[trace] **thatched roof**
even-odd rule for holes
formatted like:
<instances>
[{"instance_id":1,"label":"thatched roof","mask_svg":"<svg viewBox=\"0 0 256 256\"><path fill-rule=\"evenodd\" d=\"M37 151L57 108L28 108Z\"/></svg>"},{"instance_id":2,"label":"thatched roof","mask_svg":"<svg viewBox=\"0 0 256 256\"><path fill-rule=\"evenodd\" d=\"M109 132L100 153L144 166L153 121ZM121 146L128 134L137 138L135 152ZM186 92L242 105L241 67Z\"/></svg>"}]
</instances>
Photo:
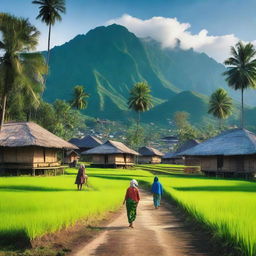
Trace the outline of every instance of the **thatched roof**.
<instances>
[{"instance_id":1,"label":"thatched roof","mask_svg":"<svg viewBox=\"0 0 256 256\"><path fill-rule=\"evenodd\" d=\"M102 154L126 154L139 155L139 153L127 147L127 146L120 142L110 140L106 142L105 143L94 148L83 152L81 154L85 155Z\"/></svg>"},{"instance_id":2,"label":"thatched roof","mask_svg":"<svg viewBox=\"0 0 256 256\"><path fill-rule=\"evenodd\" d=\"M77 149L76 146L64 140L48 131L37 124L32 122L19 122L15 123L8 123L4 124L0 133L0 147L19 147L34 146L38 146L47 148L70 149Z\"/></svg>"},{"instance_id":3,"label":"thatched roof","mask_svg":"<svg viewBox=\"0 0 256 256\"><path fill-rule=\"evenodd\" d=\"M154 148L145 146L146 147L143 147L139 148L138 152L143 156L163 156L164 154L158 150Z\"/></svg>"},{"instance_id":4,"label":"thatched roof","mask_svg":"<svg viewBox=\"0 0 256 256\"><path fill-rule=\"evenodd\" d=\"M186 156L199 156L222 155L245 155L256 154L256 135L253 133L245 129L240 129L236 128L238 129L233 129L222 132L220 135L216 136L205 141L192 148L181 153Z\"/></svg>"},{"instance_id":5,"label":"thatched roof","mask_svg":"<svg viewBox=\"0 0 256 256\"><path fill-rule=\"evenodd\" d=\"M97 138L93 136L89 135L81 139L76 138L72 138L69 142L75 145L80 148L93 148L102 144L102 142Z\"/></svg>"},{"instance_id":6,"label":"thatched roof","mask_svg":"<svg viewBox=\"0 0 256 256\"><path fill-rule=\"evenodd\" d=\"M184 143L174 152L170 152L166 153L163 157L165 159L176 158L180 158L183 154L183 152L199 144L199 142L197 140L191 139L189 140L188 140Z\"/></svg>"}]
</instances>

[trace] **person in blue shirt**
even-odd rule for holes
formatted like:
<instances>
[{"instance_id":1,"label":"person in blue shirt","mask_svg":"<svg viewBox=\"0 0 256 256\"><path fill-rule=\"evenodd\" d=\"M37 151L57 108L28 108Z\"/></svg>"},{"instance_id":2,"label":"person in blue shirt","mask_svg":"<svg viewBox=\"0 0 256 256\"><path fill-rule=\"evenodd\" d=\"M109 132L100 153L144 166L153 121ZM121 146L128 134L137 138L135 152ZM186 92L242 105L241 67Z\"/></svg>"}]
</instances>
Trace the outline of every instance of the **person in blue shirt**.
<instances>
[{"instance_id":1,"label":"person in blue shirt","mask_svg":"<svg viewBox=\"0 0 256 256\"><path fill-rule=\"evenodd\" d=\"M152 185L151 191L153 194L153 200L155 208L156 208L157 210L160 205L161 199L163 192L163 187L161 183L159 181L158 177L154 177L154 181Z\"/></svg>"}]
</instances>

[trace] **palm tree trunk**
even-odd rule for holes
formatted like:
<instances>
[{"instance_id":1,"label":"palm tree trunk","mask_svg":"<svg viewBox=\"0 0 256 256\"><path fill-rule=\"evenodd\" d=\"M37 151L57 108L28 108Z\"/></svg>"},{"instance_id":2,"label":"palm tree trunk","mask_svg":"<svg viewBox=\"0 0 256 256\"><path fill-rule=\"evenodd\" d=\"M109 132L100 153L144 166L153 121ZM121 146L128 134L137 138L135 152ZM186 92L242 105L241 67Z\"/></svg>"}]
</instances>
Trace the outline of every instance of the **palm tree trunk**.
<instances>
[{"instance_id":1,"label":"palm tree trunk","mask_svg":"<svg viewBox=\"0 0 256 256\"><path fill-rule=\"evenodd\" d=\"M2 97L2 110L1 115L0 128L0 132L4 123L5 117L6 106L7 96L5 93Z\"/></svg>"},{"instance_id":2,"label":"palm tree trunk","mask_svg":"<svg viewBox=\"0 0 256 256\"><path fill-rule=\"evenodd\" d=\"M241 92L241 128L244 128L244 100L243 93L244 95L244 90L242 87Z\"/></svg>"},{"instance_id":3,"label":"palm tree trunk","mask_svg":"<svg viewBox=\"0 0 256 256\"><path fill-rule=\"evenodd\" d=\"M51 26L52 26L50 22L49 26L48 39L47 55L47 61L46 59L47 63L47 66L49 66L50 53L50 49L51 35ZM45 74L44 77L43 82L45 86L47 79L47 74ZM42 95L43 97L43 92ZM49 73L49 70L48 71Z\"/></svg>"},{"instance_id":4,"label":"palm tree trunk","mask_svg":"<svg viewBox=\"0 0 256 256\"><path fill-rule=\"evenodd\" d=\"M51 34L51 26L52 26L50 22L49 27L48 38L48 42L47 57L47 65L49 65L50 53L50 48Z\"/></svg>"},{"instance_id":5,"label":"palm tree trunk","mask_svg":"<svg viewBox=\"0 0 256 256\"><path fill-rule=\"evenodd\" d=\"M136 136L137 142L137 146L138 148L138 143L139 131L140 117L140 111L138 111L138 115L137 124Z\"/></svg>"},{"instance_id":6,"label":"palm tree trunk","mask_svg":"<svg viewBox=\"0 0 256 256\"><path fill-rule=\"evenodd\" d=\"M222 124L222 120L223 119L219 118L219 129L221 132Z\"/></svg>"},{"instance_id":7,"label":"palm tree trunk","mask_svg":"<svg viewBox=\"0 0 256 256\"><path fill-rule=\"evenodd\" d=\"M136 147L138 151L139 148L139 131L140 117L140 111L138 111L137 125L136 134ZM138 156L136 156L136 164L138 164Z\"/></svg>"}]
</instances>

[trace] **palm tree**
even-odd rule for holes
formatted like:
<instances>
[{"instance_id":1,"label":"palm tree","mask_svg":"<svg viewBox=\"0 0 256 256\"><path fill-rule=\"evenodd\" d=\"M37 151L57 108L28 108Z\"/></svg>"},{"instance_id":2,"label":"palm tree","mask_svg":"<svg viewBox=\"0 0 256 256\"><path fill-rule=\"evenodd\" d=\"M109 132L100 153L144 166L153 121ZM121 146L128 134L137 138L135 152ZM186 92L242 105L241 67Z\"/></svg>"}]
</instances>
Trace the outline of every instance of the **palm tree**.
<instances>
[{"instance_id":1,"label":"palm tree","mask_svg":"<svg viewBox=\"0 0 256 256\"><path fill-rule=\"evenodd\" d=\"M48 39L47 61L47 64L49 64L50 52L51 31L52 26L54 25L56 21L60 21L62 20L61 13L66 13L65 0L35 0L31 2L34 4L38 4L39 6L39 14L36 18L41 20L43 22L48 26L49 26Z\"/></svg>"},{"instance_id":2,"label":"palm tree","mask_svg":"<svg viewBox=\"0 0 256 256\"><path fill-rule=\"evenodd\" d=\"M236 47L231 47L231 57L224 61L224 64L228 66L228 70L222 74L226 75L226 80L229 86L235 90L241 90L241 127L244 128L244 100L243 98L244 90L248 88L256 88L256 61L255 57L256 53L254 46L250 43L244 44L240 41L234 46Z\"/></svg>"},{"instance_id":3,"label":"palm tree","mask_svg":"<svg viewBox=\"0 0 256 256\"><path fill-rule=\"evenodd\" d=\"M86 98L90 97L88 96L90 95L86 93L85 90L84 86L78 85L74 87L74 97L71 103L71 106L79 110L85 109L87 107L87 103Z\"/></svg>"},{"instance_id":4,"label":"palm tree","mask_svg":"<svg viewBox=\"0 0 256 256\"><path fill-rule=\"evenodd\" d=\"M28 19L17 18L11 15L3 13L0 13L0 31L2 35L0 42L0 51L4 52L0 59L0 85L2 100L1 99L2 106L2 110L0 122L0 130L4 122L7 98L11 93L20 89L24 89L31 99L38 100L37 92L42 92L44 88L43 85L43 75L48 71L43 56L39 53L28 53L29 50L35 50L36 46L38 43L39 33L37 29L29 23Z\"/></svg>"},{"instance_id":5,"label":"palm tree","mask_svg":"<svg viewBox=\"0 0 256 256\"><path fill-rule=\"evenodd\" d=\"M131 88L130 92L130 96L128 100L128 107L138 113L137 124L136 137L138 141L138 135L140 120L140 113L143 112L147 111L153 106L152 101L152 97L150 94L151 91L149 86L147 82L138 82Z\"/></svg>"},{"instance_id":6,"label":"palm tree","mask_svg":"<svg viewBox=\"0 0 256 256\"><path fill-rule=\"evenodd\" d=\"M209 106L208 113L212 114L215 117L219 119L219 127L221 130L222 120L227 118L231 115L232 111L232 98L228 96L227 92L224 89L220 88L213 93L212 94L209 101Z\"/></svg>"}]
</instances>

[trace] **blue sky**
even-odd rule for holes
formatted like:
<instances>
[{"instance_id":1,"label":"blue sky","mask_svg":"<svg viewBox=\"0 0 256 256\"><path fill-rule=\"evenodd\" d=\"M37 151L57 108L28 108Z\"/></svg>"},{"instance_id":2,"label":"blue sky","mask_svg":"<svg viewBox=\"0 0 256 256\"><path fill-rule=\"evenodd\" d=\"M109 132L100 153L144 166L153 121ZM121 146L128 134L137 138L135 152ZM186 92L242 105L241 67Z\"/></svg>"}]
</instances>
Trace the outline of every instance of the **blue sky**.
<instances>
[{"instance_id":1,"label":"blue sky","mask_svg":"<svg viewBox=\"0 0 256 256\"><path fill-rule=\"evenodd\" d=\"M128 14L141 20L150 19L155 16L160 16L166 18L177 18L179 23L190 23L189 33L198 34L201 30L206 29L209 35L219 36L232 34L237 38L247 41L251 41L256 40L256 17L255 13L256 7L256 0L66 0L67 10L67 14L63 16L63 21L55 25L53 29L52 46L61 44L71 39L78 34L83 34L95 27L103 24L112 19L116 20L124 14ZM31 4L31 0L1 0L0 7L0 12L8 12L18 16L28 17L32 23L36 25L42 34L40 40L39 50L46 49L47 39L47 27L35 18L38 12L38 7ZM199 49L204 51L204 46Z\"/></svg>"}]
</instances>

